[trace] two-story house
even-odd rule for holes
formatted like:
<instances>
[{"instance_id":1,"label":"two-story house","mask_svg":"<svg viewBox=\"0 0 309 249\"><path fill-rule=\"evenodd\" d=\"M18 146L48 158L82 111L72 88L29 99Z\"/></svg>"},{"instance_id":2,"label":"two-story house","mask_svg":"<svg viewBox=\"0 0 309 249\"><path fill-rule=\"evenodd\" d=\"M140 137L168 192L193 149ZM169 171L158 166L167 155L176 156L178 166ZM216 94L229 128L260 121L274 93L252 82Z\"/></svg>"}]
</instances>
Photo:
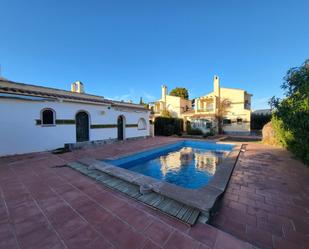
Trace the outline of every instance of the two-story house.
<instances>
[{"instance_id":1,"label":"two-story house","mask_svg":"<svg viewBox=\"0 0 309 249\"><path fill-rule=\"evenodd\" d=\"M186 100L179 97L171 96L166 94L167 90L166 86L162 86L162 99L154 103L154 116L159 116L163 110L168 110L172 116L184 119L184 121L190 121L192 128L198 128L205 133L210 131L212 129L217 132L219 126L218 121L220 116L224 133L235 134L250 134L251 100L252 94L247 93L245 90L233 88L224 88L220 86L219 76L214 76L214 83L213 81L214 90L209 94L190 100Z\"/></svg>"},{"instance_id":2,"label":"two-story house","mask_svg":"<svg viewBox=\"0 0 309 249\"><path fill-rule=\"evenodd\" d=\"M191 109L192 103L190 100L186 100L186 99L175 96L169 95L167 94L168 90L166 86L164 84L162 87L162 92L161 99L153 103L152 107L153 109L153 118L157 116L161 116L164 111L168 111L172 117L177 118L182 118L182 114L187 111Z\"/></svg>"}]
</instances>

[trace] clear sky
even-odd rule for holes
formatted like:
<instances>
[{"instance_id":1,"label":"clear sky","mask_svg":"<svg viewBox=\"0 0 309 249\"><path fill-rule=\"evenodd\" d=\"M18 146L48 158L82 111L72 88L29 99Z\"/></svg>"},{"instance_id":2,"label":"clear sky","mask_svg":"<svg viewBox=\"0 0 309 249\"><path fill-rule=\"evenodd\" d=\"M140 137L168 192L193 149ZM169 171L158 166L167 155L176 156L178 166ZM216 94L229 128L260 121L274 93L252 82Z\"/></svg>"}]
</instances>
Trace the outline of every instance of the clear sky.
<instances>
[{"instance_id":1,"label":"clear sky","mask_svg":"<svg viewBox=\"0 0 309 249\"><path fill-rule=\"evenodd\" d=\"M206 0L170 1L166 0L140 1L106 1L102 0L94 1L26 0L0 0L0 62L2 70L2 76L14 81L66 89L70 90L70 83L79 80L84 83L86 92L101 95L109 98L138 101L141 95L145 101L152 101L160 97L162 84L166 84L170 90L177 86L189 88L190 98L201 96L213 90L212 80L214 74L219 75L222 87L242 88L253 94L253 109L267 108L267 100L273 95L282 96L280 85L287 70L291 67L300 65L309 55L309 0L238 0L214 1Z\"/></svg>"}]
</instances>

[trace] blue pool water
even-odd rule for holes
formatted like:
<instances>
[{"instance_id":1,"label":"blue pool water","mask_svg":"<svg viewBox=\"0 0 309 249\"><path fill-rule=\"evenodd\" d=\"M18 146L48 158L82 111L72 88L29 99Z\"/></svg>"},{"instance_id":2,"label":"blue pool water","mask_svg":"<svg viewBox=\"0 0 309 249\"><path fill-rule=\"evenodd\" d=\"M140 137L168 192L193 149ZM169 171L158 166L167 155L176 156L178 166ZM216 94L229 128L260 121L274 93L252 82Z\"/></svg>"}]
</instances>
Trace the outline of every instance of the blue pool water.
<instances>
[{"instance_id":1,"label":"blue pool water","mask_svg":"<svg viewBox=\"0 0 309 249\"><path fill-rule=\"evenodd\" d=\"M196 141L183 141L174 144L155 149L110 161L111 164L161 180L187 188L193 189L202 187L206 185L215 173L218 166L224 159L232 149L234 145L212 143Z\"/></svg>"}]
</instances>

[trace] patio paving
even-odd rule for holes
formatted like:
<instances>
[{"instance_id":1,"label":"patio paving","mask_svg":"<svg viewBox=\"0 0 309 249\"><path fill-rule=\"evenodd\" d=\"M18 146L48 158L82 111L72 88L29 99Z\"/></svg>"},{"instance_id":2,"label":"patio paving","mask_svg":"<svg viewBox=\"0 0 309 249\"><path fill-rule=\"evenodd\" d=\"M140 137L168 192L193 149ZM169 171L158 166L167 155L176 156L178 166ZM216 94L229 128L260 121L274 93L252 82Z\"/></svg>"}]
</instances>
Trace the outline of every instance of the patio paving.
<instances>
[{"instance_id":1,"label":"patio paving","mask_svg":"<svg viewBox=\"0 0 309 249\"><path fill-rule=\"evenodd\" d=\"M309 248L309 168L300 162L292 158L291 154L285 150L278 148L258 144L250 143L247 147L247 151L241 155L235 168L227 190L222 200L218 213L212 223L216 227L233 235L243 240L262 248Z\"/></svg>"},{"instance_id":2,"label":"patio paving","mask_svg":"<svg viewBox=\"0 0 309 249\"><path fill-rule=\"evenodd\" d=\"M309 204L308 169L296 160L291 159L288 152L250 143L247 147L248 151L242 156L236 167L226 194L221 203L221 207L213 222L216 227L200 223L191 228L176 220L156 211L117 192L107 188L67 167L61 167L67 163L86 156L91 156L99 159L133 152L177 140L176 138L163 138L159 137L140 141L128 141L121 144L104 146L57 155L45 152L4 158L0 158L0 248L102 248L197 248L252 248L250 243L265 248L305 248L308 244L308 209Z\"/></svg>"}]
</instances>

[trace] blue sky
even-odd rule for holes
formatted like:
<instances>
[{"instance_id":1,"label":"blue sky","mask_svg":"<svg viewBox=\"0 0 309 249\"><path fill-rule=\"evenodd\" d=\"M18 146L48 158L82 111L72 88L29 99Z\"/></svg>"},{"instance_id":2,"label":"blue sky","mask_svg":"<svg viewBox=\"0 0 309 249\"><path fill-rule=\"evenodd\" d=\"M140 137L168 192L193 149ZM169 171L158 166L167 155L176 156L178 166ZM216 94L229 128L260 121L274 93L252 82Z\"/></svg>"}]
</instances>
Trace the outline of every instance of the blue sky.
<instances>
[{"instance_id":1,"label":"blue sky","mask_svg":"<svg viewBox=\"0 0 309 249\"><path fill-rule=\"evenodd\" d=\"M209 1L167 1L77 1L32 1L0 0L1 13L0 18L0 62L2 70L2 76L15 81L66 89L70 89L70 83L79 80L83 82L88 93L102 95L108 98L138 101L141 95L145 101L152 101L160 97L162 84L166 84L170 90L177 86L189 88L190 98L203 95L211 91L213 74L220 76L222 86L229 87L242 88L253 94L253 109L267 108L267 100L273 95L282 96L281 84L286 71L291 67L300 65L309 55L309 1L303 0Z\"/></svg>"}]
</instances>

